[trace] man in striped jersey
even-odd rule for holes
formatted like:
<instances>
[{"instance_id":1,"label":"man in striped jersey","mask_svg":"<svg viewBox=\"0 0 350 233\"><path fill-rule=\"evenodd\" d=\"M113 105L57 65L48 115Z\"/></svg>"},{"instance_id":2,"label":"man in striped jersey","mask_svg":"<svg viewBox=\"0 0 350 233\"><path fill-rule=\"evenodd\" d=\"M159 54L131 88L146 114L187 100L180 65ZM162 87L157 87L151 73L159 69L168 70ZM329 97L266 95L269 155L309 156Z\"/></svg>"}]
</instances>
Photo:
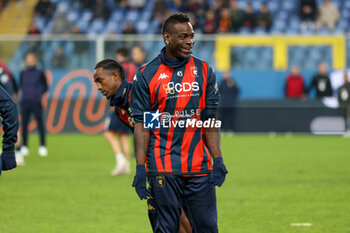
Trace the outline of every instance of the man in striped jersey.
<instances>
[{"instance_id":1,"label":"man in striped jersey","mask_svg":"<svg viewBox=\"0 0 350 233\"><path fill-rule=\"evenodd\" d=\"M137 166L133 184L140 198L145 199L149 195L149 191L146 187L146 176L150 185L150 192L154 199L157 211L157 225L154 232L178 233L182 205L192 226L194 232L204 233L209 232L218 232L215 186L221 186L224 182L227 171L223 163L219 130L220 124L215 118L219 95L214 71L208 64L192 56L191 51L194 44L194 32L187 15L179 12L168 17L163 24L163 38L166 45L161 51L160 55L139 69L135 76L131 92L130 104L132 117L135 123L134 133L135 151ZM215 161L212 167L211 157Z\"/></svg>"}]
</instances>

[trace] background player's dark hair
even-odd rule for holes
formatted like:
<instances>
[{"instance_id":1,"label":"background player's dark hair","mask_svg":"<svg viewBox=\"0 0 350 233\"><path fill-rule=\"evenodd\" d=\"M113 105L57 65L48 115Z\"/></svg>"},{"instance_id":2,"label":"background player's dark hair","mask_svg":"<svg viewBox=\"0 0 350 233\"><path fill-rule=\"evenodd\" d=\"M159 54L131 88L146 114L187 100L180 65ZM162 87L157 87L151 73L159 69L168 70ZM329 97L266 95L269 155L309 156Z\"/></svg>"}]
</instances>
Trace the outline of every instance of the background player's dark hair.
<instances>
[{"instance_id":1,"label":"background player's dark hair","mask_svg":"<svg viewBox=\"0 0 350 233\"><path fill-rule=\"evenodd\" d=\"M164 34L166 32L170 33L169 32L169 30L170 26L176 23L183 23L190 22L190 20L188 16L184 13L175 13L170 16L164 21L162 29L162 34Z\"/></svg>"},{"instance_id":2,"label":"background player's dark hair","mask_svg":"<svg viewBox=\"0 0 350 233\"><path fill-rule=\"evenodd\" d=\"M122 48L117 49L116 54L119 54L123 56L124 57L128 58L129 56L129 52L128 48L124 47L120 47Z\"/></svg>"},{"instance_id":3,"label":"background player's dark hair","mask_svg":"<svg viewBox=\"0 0 350 233\"><path fill-rule=\"evenodd\" d=\"M121 77L122 80L125 80L125 71L122 65L118 62L112 59L105 59L96 64L96 65L94 69L101 68L105 69L103 70L115 71L119 73Z\"/></svg>"}]
</instances>

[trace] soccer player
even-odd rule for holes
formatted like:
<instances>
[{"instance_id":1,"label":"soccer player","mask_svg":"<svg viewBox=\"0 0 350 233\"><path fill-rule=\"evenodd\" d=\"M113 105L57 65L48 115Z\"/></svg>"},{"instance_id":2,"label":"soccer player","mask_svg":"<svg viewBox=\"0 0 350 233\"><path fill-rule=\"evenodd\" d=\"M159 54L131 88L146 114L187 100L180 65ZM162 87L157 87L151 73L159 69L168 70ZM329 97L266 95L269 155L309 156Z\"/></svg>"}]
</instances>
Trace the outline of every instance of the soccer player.
<instances>
[{"instance_id":1,"label":"soccer player","mask_svg":"<svg viewBox=\"0 0 350 233\"><path fill-rule=\"evenodd\" d=\"M125 125L118 116L119 109L118 105L113 113L106 119L106 129L103 135L110 145L115 155L116 160L116 164L115 169L111 171L111 175L114 176L122 174L129 174L130 170L129 153L130 155L129 135L132 133L128 126ZM115 56L117 60L123 67L125 71L125 77L127 81L131 82L134 75L136 71L136 67L129 59L129 50L124 47L117 49ZM118 136L119 140L114 136L116 135Z\"/></svg>"},{"instance_id":2,"label":"soccer player","mask_svg":"<svg viewBox=\"0 0 350 233\"><path fill-rule=\"evenodd\" d=\"M16 105L12 98L4 88L0 85L0 114L4 132L3 139L2 152L0 162L0 176L2 170L10 170L16 167L16 162L14 150L14 146L17 140L18 124L19 126L18 119L18 113Z\"/></svg>"},{"instance_id":3,"label":"soccer player","mask_svg":"<svg viewBox=\"0 0 350 233\"><path fill-rule=\"evenodd\" d=\"M320 63L318 67L318 71L319 71L313 78L310 84L310 85L306 91L306 93L309 93L311 89L316 88L316 98L318 98L329 97L333 95L333 91L331 83L329 78L328 71L328 67L326 63Z\"/></svg>"},{"instance_id":4,"label":"soccer player","mask_svg":"<svg viewBox=\"0 0 350 233\"><path fill-rule=\"evenodd\" d=\"M31 114L33 113L38 123L38 126L40 138L40 146L37 153L41 156L47 156L48 153L45 142L45 129L43 115L43 110L41 102L44 94L48 89L47 80L44 72L36 67L37 59L35 53L31 52L26 55L25 59L27 68L21 72L20 77L20 85L22 90L21 107L22 120L23 132L23 144L20 152L24 155L29 155L29 150L27 145L28 141L28 130L27 128Z\"/></svg>"},{"instance_id":5,"label":"soccer player","mask_svg":"<svg viewBox=\"0 0 350 233\"><path fill-rule=\"evenodd\" d=\"M157 225L154 232L178 233L182 206L195 232L203 233L210 232L218 232L217 221L216 195L215 186L221 186L224 182L227 171L223 162L221 149L220 132L215 120L216 110L219 99L219 94L214 71L208 64L192 56L191 51L194 44L194 32L188 16L182 13L177 13L170 16L165 20L162 30L165 46L157 57L137 71L132 87L130 104L131 110L131 115L135 122L134 133L134 143L137 166L133 184L140 199L145 199L149 195L149 191L146 187L146 177L150 185L150 192L157 210ZM185 122L192 121L200 123L183 127ZM207 124L207 128L201 127L214 118L215 125ZM212 167L211 157L215 161Z\"/></svg>"},{"instance_id":6,"label":"soccer player","mask_svg":"<svg viewBox=\"0 0 350 233\"><path fill-rule=\"evenodd\" d=\"M345 127L344 137L350 137L350 85L349 78L347 73L344 73L343 79L344 81L343 85L340 87L339 88L337 93L339 105L341 110L342 115L344 119Z\"/></svg>"},{"instance_id":7,"label":"soccer player","mask_svg":"<svg viewBox=\"0 0 350 233\"><path fill-rule=\"evenodd\" d=\"M11 72L7 66L6 64L1 61L0 62L0 84L10 95L14 100L16 102L17 97L18 93L18 89L17 84ZM17 135L17 139L18 139L15 145L16 151L16 159L17 165L24 165L24 161L23 157L20 152L21 146L20 133L18 130Z\"/></svg>"},{"instance_id":8,"label":"soccer player","mask_svg":"<svg viewBox=\"0 0 350 233\"><path fill-rule=\"evenodd\" d=\"M99 91L108 99L111 106L119 107L118 115L131 129L134 125L129 115L131 110L129 106L131 89L132 84L126 80L125 72L123 66L116 61L109 59L105 59L97 64L94 69L94 81L96 84ZM154 203L154 199L150 196L148 199L148 213L151 224L153 229L155 229L157 222L157 215ZM184 213L181 217L180 225L180 229L179 233L192 233L191 227L187 218Z\"/></svg>"}]
</instances>

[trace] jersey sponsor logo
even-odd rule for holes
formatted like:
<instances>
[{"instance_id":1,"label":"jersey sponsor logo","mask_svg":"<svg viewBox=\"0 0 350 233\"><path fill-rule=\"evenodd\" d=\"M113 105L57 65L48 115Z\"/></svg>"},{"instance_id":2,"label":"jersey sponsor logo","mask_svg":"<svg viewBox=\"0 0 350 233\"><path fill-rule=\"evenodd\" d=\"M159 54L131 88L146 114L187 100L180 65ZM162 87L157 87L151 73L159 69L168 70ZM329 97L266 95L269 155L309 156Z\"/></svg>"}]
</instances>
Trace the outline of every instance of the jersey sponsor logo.
<instances>
[{"instance_id":1,"label":"jersey sponsor logo","mask_svg":"<svg viewBox=\"0 0 350 233\"><path fill-rule=\"evenodd\" d=\"M198 110L179 111L175 111L175 115L171 115L169 112L164 112L160 113L159 110L151 112L144 112L144 128L148 129L171 128L185 128L183 129L190 128L221 128L221 121L214 118L210 118L206 120L200 120L192 117L196 115L200 116L201 110L197 109Z\"/></svg>"},{"instance_id":2,"label":"jersey sponsor logo","mask_svg":"<svg viewBox=\"0 0 350 233\"><path fill-rule=\"evenodd\" d=\"M160 120L161 112L160 114L158 109L157 111L151 111L153 112L148 111L144 112L144 128L147 129L156 129L160 128Z\"/></svg>"},{"instance_id":3,"label":"jersey sponsor logo","mask_svg":"<svg viewBox=\"0 0 350 233\"><path fill-rule=\"evenodd\" d=\"M193 83L188 82L178 83L170 82L166 84L163 84L163 88L166 92L168 94L173 94L177 93L195 91L199 91L199 83L197 82L191 82Z\"/></svg>"},{"instance_id":4,"label":"jersey sponsor logo","mask_svg":"<svg viewBox=\"0 0 350 233\"><path fill-rule=\"evenodd\" d=\"M159 77L158 76L158 80L162 80L170 77L166 74L165 73L161 73Z\"/></svg>"},{"instance_id":5,"label":"jersey sponsor logo","mask_svg":"<svg viewBox=\"0 0 350 233\"><path fill-rule=\"evenodd\" d=\"M178 76L182 77L183 76L183 72L182 71L178 71L177 73L177 77Z\"/></svg>"}]
</instances>

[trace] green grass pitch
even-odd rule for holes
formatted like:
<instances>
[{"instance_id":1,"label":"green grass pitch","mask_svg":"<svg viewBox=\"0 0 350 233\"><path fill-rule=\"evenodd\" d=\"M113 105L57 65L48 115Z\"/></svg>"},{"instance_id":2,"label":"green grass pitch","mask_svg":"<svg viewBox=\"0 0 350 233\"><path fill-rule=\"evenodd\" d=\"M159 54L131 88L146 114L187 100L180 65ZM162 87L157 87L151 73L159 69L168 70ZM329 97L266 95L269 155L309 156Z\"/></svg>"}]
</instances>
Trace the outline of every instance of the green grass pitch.
<instances>
[{"instance_id":1,"label":"green grass pitch","mask_svg":"<svg viewBox=\"0 0 350 233\"><path fill-rule=\"evenodd\" d=\"M223 136L222 140L224 160L229 171L226 181L222 187L217 189L219 226L219 232L224 233L350 233L350 140L337 136L279 136L271 138L265 135L236 135L232 137ZM37 155L37 135L31 135L30 144L31 155L26 158L26 165L11 171L4 171L0 180L0 233L90 233L134 233L152 232L148 221L145 201L140 201L131 185L134 175L113 177L108 174L114 168L114 159L107 143L101 135L62 134L48 136L49 157L42 158ZM291 226L292 223L311 223L311 226Z\"/></svg>"}]
</instances>

